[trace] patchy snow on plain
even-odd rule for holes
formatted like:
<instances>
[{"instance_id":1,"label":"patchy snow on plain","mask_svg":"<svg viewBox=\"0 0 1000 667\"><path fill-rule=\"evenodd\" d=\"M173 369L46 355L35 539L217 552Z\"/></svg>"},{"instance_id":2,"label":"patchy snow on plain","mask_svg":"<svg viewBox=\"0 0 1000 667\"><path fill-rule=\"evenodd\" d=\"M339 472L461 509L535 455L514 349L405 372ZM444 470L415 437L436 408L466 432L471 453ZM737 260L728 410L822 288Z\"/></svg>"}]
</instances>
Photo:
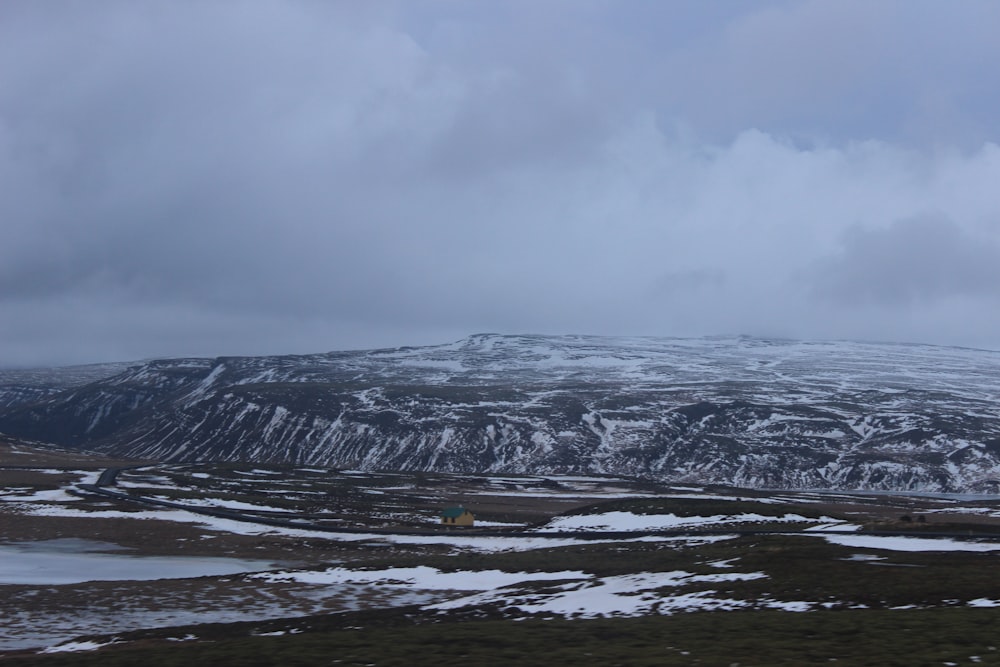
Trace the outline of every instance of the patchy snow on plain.
<instances>
[{"instance_id":1,"label":"patchy snow on plain","mask_svg":"<svg viewBox=\"0 0 1000 667\"><path fill-rule=\"evenodd\" d=\"M505 609L534 614L547 614L583 618L609 616L630 616L654 613L667 614L679 611L736 609L748 606L749 602L714 597L714 590L672 594L660 592L665 588L673 588L695 584L753 580L767 577L764 573L726 573L698 575L682 571L643 573L603 577L595 577L554 586L543 592L520 588L490 591L449 601L426 606L426 609L444 611L479 605L496 605Z\"/></svg>"},{"instance_id":2,"label":"patchy snow on plain","mask_svg":"<svg viewBox=\"0 0 1000 667\"><path fill-rule=\"evenodd\" d=\"M80 501L80 497L72 495L61 489L53 490L38 490L26 495L4 495L0 490L0 501L9 502L19 502L30 503L39 502L43 503Z\"/></svg>"},{"instance_id":3,"label":"patchy snow on plain","mask_svg":"<svg viewBox=\"0 0 1000 667\"><path fill-rule=\"evenodd\" d=\"M293 510L264 505L253 504L240 501L222 499L218 498L206 498L202 499L185 499L180 503L194 507L206 507L248 511L255 512L291 513L295 511ZM164 499L179 502L173 499L164 498Z\"/></svg>"},{"instance_id":4,"label":"patchy snow on plain","mask_svg":"<svg viewBox=\"0 0 1000 667\"><path fill-rule=\"evenodd\" d=\"M652 494L626 491L583 490L572 492L554 492L545 488L537 491L522 490L507 490L491 488L480 490L470 489L464 492L469 496L480 495L495 497L500 497L557 498L561 500L584 500L592 498L596 500L617 499L639 499L660 497Z\"/></svg>"},{"instance_id":5,"label":"patchy snow on plain","mask_svg":"<svg viewBox=\"0 0 1000 667\"><path fill-rule=\"evenodd\" d=\"M599 531L629 531L662 530L739 523L807 523L822 521L825 525L837 522L827 517L819 519L812 519L796 514L786 514L779 516L769 516L753 513L705 516L677 516L671 513L665 514L637 514L630 512L615 511L598 514L577 515L558 517L539 530L546 531L576 531L580 530Z\"/></svg>"},{"instance_id":6,"label":"patchy snow on plain","mask_svg":"<svg viewBox=\"0 0 1000 667\"><path fill-rule=\"evenodd\" d=\"M721 495L705 493L665 493L654 496L658 498L667 498L701 500L712 500L738 502L749 500L756 503L769 504L779 504L791 502L799 502L795 500L790 501L786 499L767 497L746 497L734 495Z\"/></svg>"},{"instance_id":7,"label":"patchy snow on plain","mask_svg":"<svg viewBox=\"0 0 1000 667\"><path fill-rule=\"evenodd\" d=\"M383 570L353 570L345 568L332 568L321 571L292 571L270 572L250 575L251 578L275 582L291 581L312 584L376 584L380 586L408 588L422 590L451 590L462 591L494 589L513 585L528 581L547 580L584 579L591 575L580 571L540 572L505 572L497 570L443 572L427 565L407 568L390 568Z\"/></svg>"},{"instance_id":8,"label":"patchy snow on plain","mask_svg":"<svg viewBox=\"0 0 1000 667\"><path fill-rule=\"evenodd\" d=\"M981 507L958 506L954 507L948 507L937 509L923 510L920 514L941 513L946 513L975 514L1000 518L1000 509L993 507Z\"/></svg>"},{"instance_id":9,"label":"patchy snow on plain","mask_svg":"<svg viewBox=\"0 0 1000 667\"><path fill-rule=\"evenodd\" d=\"M406 544L438 544L449 545L457 549L488 553L535 550L568 546L599 544L600 541L570 538L520 537L434 536L379 535L368 535L372 539L384 539L387 543ZM611 540L615 542L642 542L646 541L673 542L684 545L703 544L716 541L735 538L735 535L680 537L646 537L624 540Z\"/></svg>"},{"instance_id":10,"label":"patchy snow on plain","mask_svg":"<svg viewBox=\"0 0 1000 667\"><path fill-rule=\"evenodd\" d=\"M835 532L858 531L863 527L856 524L851 524L844 522L833 522L831 523L825 523L815 526L805 528L805 531L816 532Z\"/></svg>"},{"instance_id":11,"label":"patchy snow on plain","mask_svg":"<svg viewBox=\"0 0 1000 667\"><path fill-rule=\"evenodd\" d=\"M203 529L243 535L278 535L327 539L333 541L382 543L387 545L394 544L429 545L433 544L450 546L457 550L476 551L486 553L529 550L598 543L592 540L574 538L528 537L496 537L456 534L420 535L334 532L271 526L191 513L181 510L148 510L129 512L114 510L83 511L75 508L50 505L11 504L24 513L39 516L85 517L94 518L127 518L141 520L156 520L195 524ZM729 534L708 536L646 537L620 541L670 541L682 544L702 544L714 541L735 538Z\"/></svg>"},{"instance_id":12,"label":"patchy snow on plain","mask_svg":"<svg viewBox=\"0 0 1000 667\"><path fill-rule=\"evenodd\" d=\"M979 599L970 600L967 604L971 607L1000 607L1000 600L994 600L986 598L977 598Z\"/></svg>"},{"instance_id":13,"label":"patchy snow on plain","mask_svg":"<svg viewBox=\"0 0 1000 667\"><path fill-rule=\"evenodd\" d=\"M38 653L49 654L67 652L74 652L95 650L115 642L100 643L91 641L72 641L43 649Z\"/></svg>"},{"instance_id":14,"label":"patchy snow on plain","mask_svg":"<svg viewBox=\"0 0 1000 667\"><path fill-rule=\"evenodd\" d=\"M890 536L817 534L816 537L822 537L835 544L857 548L864 548L897 551L976 551L983 552L1000 550L1000 543L993 543L959 540L943 538L921 538Z\"/></svg>"},{"instance_id":15,"label":"patchy snow on plain","mask_svg":"<svg viewBox=\"0 0 1000 667\"><path fill-rule=\"evenodd\" d=\"M527 525L522 522L515 523L511 522L492 521L482 520L477 518L475 521L475 525L479 527L523 527ZM440 519L436 517L432 517L428 519L429 523L437 524L440 523Z\"/></svg>"}]
</instances>

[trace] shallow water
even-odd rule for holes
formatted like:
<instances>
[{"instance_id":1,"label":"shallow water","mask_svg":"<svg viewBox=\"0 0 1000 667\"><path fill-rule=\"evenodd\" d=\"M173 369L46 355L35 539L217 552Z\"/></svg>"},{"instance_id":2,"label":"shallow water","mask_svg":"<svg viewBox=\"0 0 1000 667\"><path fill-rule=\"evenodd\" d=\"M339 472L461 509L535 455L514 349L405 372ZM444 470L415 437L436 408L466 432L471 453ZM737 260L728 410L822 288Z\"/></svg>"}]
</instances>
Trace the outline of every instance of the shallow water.
<instances>
[{"instance_id":1,"label":"shallow water","mask_svg":"<svg viewBox=\"0 0 1000 667\"><path fill-rule=\"evenodd\" d=\"M0 543L0 584L58 585L97 581L148 580L223 575L272 569L281 565L275 562L215 557L159 556L138 556L120 552L126 550L118 545L81 539L59 539L33 542Z\"/></svg>"},{"instance_id":2,"label":"shallow water","mask_svg":"<svg viewBox=\"0 0 1000 667\"><path fill-rule=\"evenodd\" d=\"M117 633L147 628L262 620L295 616L356 610L371 605L384 607L439 602L444 598L439 591L406 591L388 587L362 585L302 586L289 590L287 586L275 588L265 582L256 582L251 586L235 587L227 594L210 595L188 594L166 591L152 598L147 595L129 595L125 590L117 593L119 604L114 610L100 604L77 607L69 605L59 609L4 609L0 614L0 651L39 649L52 646L85 635ZM189 632L185 629L178 637Z\"/></svg>"}]
</instances>

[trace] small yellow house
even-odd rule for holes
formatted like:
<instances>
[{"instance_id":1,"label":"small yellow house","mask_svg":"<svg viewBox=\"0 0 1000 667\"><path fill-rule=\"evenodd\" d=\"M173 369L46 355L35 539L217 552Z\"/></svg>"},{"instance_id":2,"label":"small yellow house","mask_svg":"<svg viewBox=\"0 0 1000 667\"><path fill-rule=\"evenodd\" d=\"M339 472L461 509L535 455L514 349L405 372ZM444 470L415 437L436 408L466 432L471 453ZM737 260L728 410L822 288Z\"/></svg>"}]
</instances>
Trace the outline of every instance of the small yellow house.
<instances>
[{"instance_id":1,"label":"small yellow house","mask_svg":"<svg viewBox=\"0 0 1000 667\"><path fill-rule=\"evenodd\" d=\"M445 508L441 513L441 523L445 525L466 526L473 526L474 522L474 515L467 509L460 507Z\"/></svg>"}]
</instances>

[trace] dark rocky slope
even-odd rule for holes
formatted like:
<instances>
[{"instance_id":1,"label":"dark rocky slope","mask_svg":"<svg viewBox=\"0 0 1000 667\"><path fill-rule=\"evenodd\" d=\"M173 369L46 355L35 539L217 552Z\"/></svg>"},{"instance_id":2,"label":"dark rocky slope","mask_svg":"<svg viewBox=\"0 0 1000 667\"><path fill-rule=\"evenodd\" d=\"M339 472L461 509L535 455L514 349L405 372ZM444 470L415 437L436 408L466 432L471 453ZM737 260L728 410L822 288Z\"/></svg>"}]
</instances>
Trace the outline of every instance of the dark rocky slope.
<instances>
[{"instance_id":1,"label":"dark rocky slope","mask_svg":"<svg viewBox=\"0 0 1000 667\"><path fill-rule=\"evenodd\" d=\"M757 487L874 489L1000 492L1000 354L966 349L836 342L812 343L741 338L666 339L479 335L445 346L278 357L162 360L139 364L90 383L63 388L56 383L36 396L0 394L0 432L123 456L172 461L249 461L379 469L529 473L609 473Z\"/></svg>"}]
</instances>

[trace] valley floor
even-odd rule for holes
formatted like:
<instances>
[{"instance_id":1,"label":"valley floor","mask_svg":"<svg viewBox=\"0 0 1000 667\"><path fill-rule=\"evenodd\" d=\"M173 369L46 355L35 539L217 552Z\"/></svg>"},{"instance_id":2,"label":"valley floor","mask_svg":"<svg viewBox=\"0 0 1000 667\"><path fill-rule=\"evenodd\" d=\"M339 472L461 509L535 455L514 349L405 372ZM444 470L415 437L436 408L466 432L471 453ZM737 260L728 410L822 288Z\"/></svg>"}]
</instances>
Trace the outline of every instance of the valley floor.
<instances>
[{"instance_id":1,"label":"valley floor","mask_svg":"<svg viewBox=\"0 0 1000 667\"><path fill-rule=\"evenodd\" d=\"M142 465L121 471L113 488L130 496L155 498L173 505L154 507L85 492L113 462L6 444L0 467L0 596L4 601L0 638L0 663L19 664L321 664L700 664L1000 664L1000 500L993 498L937 498L857 493L766 492L670 485L605 477L457 476L229 465ZM438 525L438 511L457 504L475 511L478 529L451 529ZM323 530L282 527L254 522L280 517L308 520ZM234 510L248 521L188 512L180 507Z\"/></svg>"}]
</instances>

